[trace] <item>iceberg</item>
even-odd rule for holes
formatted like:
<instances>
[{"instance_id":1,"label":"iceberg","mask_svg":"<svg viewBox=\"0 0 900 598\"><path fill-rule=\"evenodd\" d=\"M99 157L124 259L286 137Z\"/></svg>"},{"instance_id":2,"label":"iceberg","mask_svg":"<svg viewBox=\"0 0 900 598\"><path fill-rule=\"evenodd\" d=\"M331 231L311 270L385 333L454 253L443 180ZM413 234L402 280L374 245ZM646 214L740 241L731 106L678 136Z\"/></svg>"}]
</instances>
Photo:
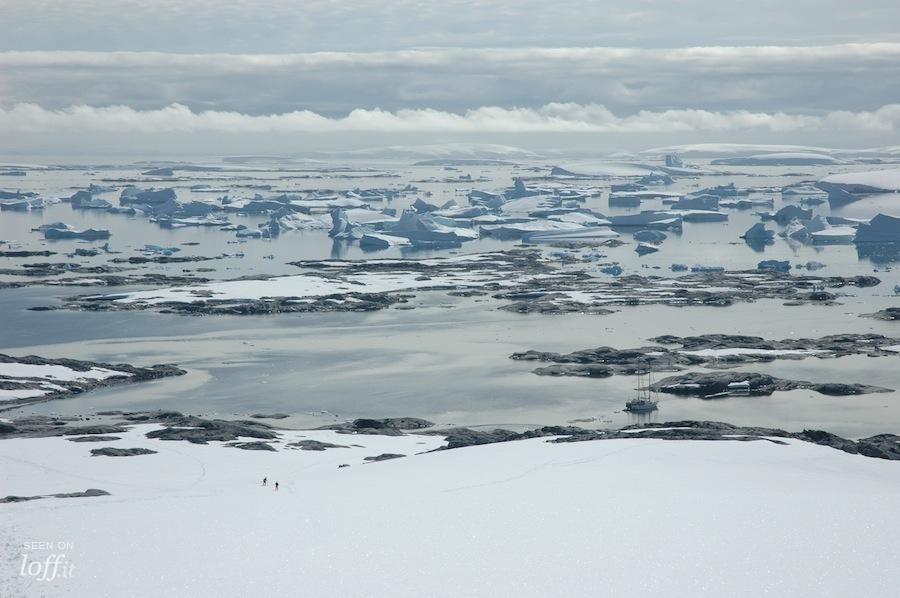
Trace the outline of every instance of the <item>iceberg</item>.
<instances>
[{"instance_id":1,"label":"iceberg","mask_svg":"<svg viewBox=\"0 0 900 598\"><path fill-rule=\"evenodd\" d=\"M413 243L407 238L390 235L375 233L364 233L359 241L360 247L366 249L386 249L393 246L409 246Z\"/></svg>"},{"instance_id":2,"label":"iceberg","mask_svg":"<svg viewBox=\"0 0 900 598\"><path fill-rule=\"evenodd\" d=\"M748 195L748 191L736 188L735 183L730 183L726 185L711 187L698 191L695 195L714 195L720 197L733 197L741 195Z\"/></svg>"},{"instance_id":3,"label":"iceberg","mask_svg":"<svg viewBox=\"0 0 900 598\"><path fill-rule=\"evenodd\" d=\"M756 223L742 235L742 238L749 242L754 241L768 243L772 242L774 237L774 231L766 229L764 223Z\"/></svg>"},{"instance_id":4,"label":"iceberg","mask_svg":"<svg viewBox=\"0 0 900 598\"><path fill-rule=\"evenodd\" d=\"M637 214L633 214L614 216L609 217L610 222L612 227L634 227L681 230L682 226L682 218L667 212L648 211L644 211Z\"/></svg>"},{"instance_id":5,"label":"iceberg","mask_svg":"<svg viewBox=\"0 0 900 598\"><path fill-rule=\"evenodd\" d=\"M811 242L815 245L851 244L858 233L855 228L848 226L830 226L820 230L811 232Z\"/></svg>"},{"instance_id":6,"label":"iceberg","mask_svg":"<svg viewBox=\"0 0 900 598\"><path fill-rule=\"evenodd\" d=\"M682 159L676 154L667 154L664 159L666 167L680 168L684 168L684 163Z\"/></svg>"},{"instance_id":7,"label":"iceberg","mask_svg":"<svg viewBox=\"0 0 900 598\"><path fill-rule=\"evenodd\" d=\"M804 241L809 240L810 232L802 222L797 219L793 219L786 225L784 230L780 234L781 237L792 239L799 241Z\"/></svg>"},{"instance_id":8,"label":"iceberg","mask_svg":"<svg viewBox=\"0 0 900 598\"><path fill-rule=\"evenodd\" d=\"M691 209L678 209L665 212L670 215L677 217L686 222L719 222L728 220L728 214L726 213L713 210Z\"/></svg>"},{"instance_id":9,"label":"iceberg","mask_svg":"<svg viewBox=\"0 0 900 598\"><path fill-rule=\"evenodd\" d=\"M48 228L44 230L44 238L48 240L57 240L78 239L91 240L106 239L111 236L110 231L106 229L96 229L90 228L83 230L77 230L68 228Z\"/></svg>"},{"instance_id":10,"label":"iceberg","mask_svg":"<svg viewBox=\"0 0 900 598\"><path fill-rule=\"evenodd\" d=\"M668 236L662 231L645 229L634 232L633 237L636 241L652 243L662 243Z\"/></svg>"},{"instance_id":11,"label":"iceberg","mask_svg":"<svg viewBox=\"0 0 900 598\"><path fill-rule=\"evenodd\" d=\"M488 210L483 206L466 206L462 207L458 207L438 210L430 212L433 215L448 218L458 218L462 219L479 217L487 214Z\"/></svg>"},{"instance_id":12,"label":"iceberg","mask_svg":"<svg viewBox=\"0 0 900 598\"><path fill-rule=\"evenodd\" d=\"M550 230L525 233L522 237L524 243L538 244L543 243L568 243L591 244L601 244L620 235L606 227L591 226L572 229Z\"/></svg>"},{"instance_id":13,"label":"iceberg","mask_svg":"<svg viewBox=\"0 0 900 598\"><path fill-rule=\"evenodd\" d=\"M120 194L119 202L122 206L134 204L155 205L177 200L177 196L173 188L155 189L140 189L136 187L126 187Z\"/></svg>"},{"instance_id":14,"label":"iceberg","mask_svg":"<svg viewBox=\"0 0 900 598\"><path fill-rule=\"evenodd\" d=\"M670 206L672 209L687 210L710 210L714 211L719 209L719 196L711 194L698 194L683 197Z\"/></svg>"},{"instance_id":15,"label":"iceberg","mask_svg":"<svg viewBox=\"0 0 900 598\"><path fill-rule=\"evenodd\" d=\"M875 243L900 243L900 217L892 216L880 213L867 223L860 223L857 228L856 232L855 241L858 244Z\"/></svg>"},{"instance_id":16,"label":"iceberg","mask_svg":"<svg viewBox=\"0 0 900 598\"><path fill-rule=\"evenodd\" d=\"M458 244L462 242L477 239L480 235L475 231L470 229L450 226L439 223L430 214L419 214L411 210L404 210L399 220L395 222L385 222L383 228L383 232L393 236L405 237L417 245L431 243Z\"/></svg>"},{"instance_id":17,"label":"iceberg","mask_svg":"<svg viewBox=\"0 0 900 598\"><path fill-rule=\"evenodd\" d=\"M519 223L512 223L493 225L485 225L481 226L482 233L488 236L504 240L521 238L525 235L531 233L539 233L553 231L569 231L582 230L589 228L576 223L545 220L535 220Z\"/></svg>"},{"instance_id":18,"label":"iceberg","mask_svg":"<svg viewBox=\"0 0 900 598\"><path fill-rule=\"evenodd\" d=\"M758 263L757 268L759 270L768 270L780 272L788 272L791 268L790 261L768 260L763 260Z\"/></svg>"},{"instance_id":19,"label":"iceberg","mask_svg":"<svg viewBox=\"0 0 900 598\"><path fill-rule=\"evenodd\" d=\"M600 217L589 213L577 212L569 212L565 213L551 215L546 219L561 222L566 222L579 224L585 226L608 226L611 222L604 217Z\"/></svg>"},{"instance_id":20,"label":"iceberg","mask_svg":"<svg viewBox=\"0 0 900 598\"><path fill-rule=\"evenodd\" d=\"M640 255L644 255L657 252L660 249L654 245L649 243L641 242L636 246L635 251Z\"/></svg>"},{"instance_id":21,"label":"iceberg","mask_svg":"<svg viewBox=\"0 0 900 598\"><path fill-rule=\"evenodd\" d=\"M111 203L103 199L93 197L89 191L79 190L68 199L73 209L108 209L112 207Z\"/></svg>"},{"instance_id":22,"label":"iceberg","mask_svg":"<svg viewBox=\"0 0 900 598\"><path fill-rule=\"evenodd\" d=\"M331 210L332 226L329 232L329 236L335 239L345 240L357 238L358 240L363 234L358 224L352 223L343 209L337 208Z\"/></svg>"},{"instance_id":23,"label":"iceberg","mask_svg":"<svg viewBox=\"0 0 900 598\"><path fill-rule=\"evenodd\" d=\"M840 198L857 195L900 192L900 169L846 173L828 176L816 182L816 187Z\"/></svg>"},{"instance_id":24,"label":"iceberg","mask_svg":"<svg viewBox=\"0 0 900 598\"><path fill-rule=\"evenodd\" d=\"M785 225L795 219L804 221L812 218L813 214L812 210L804 209L794 205L789 205L780 209L774 214L773 218L779 225Z\"/></svg>"}]
</instances>

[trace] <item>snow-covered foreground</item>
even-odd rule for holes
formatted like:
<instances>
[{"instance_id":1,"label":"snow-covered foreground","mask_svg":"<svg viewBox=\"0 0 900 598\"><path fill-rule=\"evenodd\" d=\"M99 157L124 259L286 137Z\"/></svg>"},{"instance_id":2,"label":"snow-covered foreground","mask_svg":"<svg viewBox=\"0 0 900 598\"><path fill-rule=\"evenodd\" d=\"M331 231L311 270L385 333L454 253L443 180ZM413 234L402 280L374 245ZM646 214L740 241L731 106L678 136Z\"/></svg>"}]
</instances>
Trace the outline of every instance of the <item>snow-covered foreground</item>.
<instances>
[{"instance_id":1,"label":"snow-covered foreground","mask_svg":"<svg viewBox=\"0 0 900 598\"><path fill-rule=\"evenodd\" d=\"M0 565L0 595L7 596L609 596L895 596L900 579L900 509L900 468L897 463L858 456L807 443L668 441L637 439L554 444L538 439L413 455L440 445L442 438L412 435L396 437L342 435L331 432L290 432L284 436L366 446L316 452L284 449L268 452L144 439L143 433L155 426L139 426L114 443L73 443L61 438L0 440L2 493L24 495L102 488L113 496L55 499L0 505L0 531L5 559ZM19 574L24 552L32 561L61 551L75 567L70 578L43 582ZM89 457L90 447L148 447L160 453L131 457ZM412 455L402 459L362 465L362 457L387 452ZM33 542L72 543L64 550L24 549Z\"/></svg>"}]
</instances>

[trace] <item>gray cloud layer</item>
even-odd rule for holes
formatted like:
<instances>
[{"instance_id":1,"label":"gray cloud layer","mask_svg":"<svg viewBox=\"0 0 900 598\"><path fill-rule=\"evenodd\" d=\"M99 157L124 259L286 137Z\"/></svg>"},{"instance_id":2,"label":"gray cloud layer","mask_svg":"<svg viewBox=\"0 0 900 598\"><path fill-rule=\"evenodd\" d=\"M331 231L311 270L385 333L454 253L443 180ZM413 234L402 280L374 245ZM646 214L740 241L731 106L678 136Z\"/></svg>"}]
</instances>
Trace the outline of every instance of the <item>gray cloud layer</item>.
<instances>
[{"instance_id":1,"label":"gray cloud layer","mask_svg":"<svg viewBox=\"0 0 900 598\"><path fill-rule=\"evenodd\" d=\"M384 52L328 52L278 55L105 52L0 52L0 103L8 107L17 103L36 103L53 110L75 105L124 105L145 110L179 103L196 110L210 109L259 115L307 109L328 116L342 116L357 108L394 110L427 108L458 112L481 106L538 107L551 102L601 104L625 114L638 110L699 109L718 111L739 110L814 113L838 110L873 110L900 99L900 42L799 47L701 47L666 49L614 48L454 48Z\"/></svg>"},{"instance_id":2,"label":"gray cloud layer","mask_svg":"<svg viewBox=\"0 0 900 598\"><path fill-rule=\"evenodd\" d=\"M758 45L777 44L804 45L877 39L897 39L900 8L895 0L755 0L751 3L738 0L553 0L368 0L355 2L342 0L142 0L3 0L4 33L0 50L125 50L187 52L303 52L326 49L371 51L426 46L496 47L633 45L647 47L703 45Z\"/></svg>"}]
</instances>

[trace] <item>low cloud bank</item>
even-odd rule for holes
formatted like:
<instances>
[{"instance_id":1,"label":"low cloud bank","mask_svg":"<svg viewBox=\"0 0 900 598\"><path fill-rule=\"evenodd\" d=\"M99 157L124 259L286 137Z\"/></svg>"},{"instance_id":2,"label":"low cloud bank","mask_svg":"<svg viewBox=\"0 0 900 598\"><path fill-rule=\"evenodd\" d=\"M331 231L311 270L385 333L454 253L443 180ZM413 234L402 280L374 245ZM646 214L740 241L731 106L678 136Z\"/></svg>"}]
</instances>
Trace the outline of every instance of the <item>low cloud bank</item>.
<instances>
[{"instance_id":1,"label":"low cloud bank","mask_svg":"<svg viewBox=\"0 0 900 598\"><path fill-rule=\"evenodd\" d=\"M822 114L791 114L779 112L685 110L641 111L623 117L599 104L550 103L537 108L513 108L486 106L458 113L431 109L411 109L391 111L376 109L356 109L341 117L329 117L307 110L265 115L253 115L227 111L196 111L177 103L159 109L139 110L126 106L98 106L77 105L58 110L49 110L32 103L20 103L6 108L0 107L0 131L14 133L73 131L116 133L175 133L216 132L240 134L361 132L401 133L422 132L467 133L656 133L751 131L756 130L778 133L813 131L850 131L891 132L900 128L900 104L889 104L872 111L834 111Z\"/></svg>"}]
</instances>

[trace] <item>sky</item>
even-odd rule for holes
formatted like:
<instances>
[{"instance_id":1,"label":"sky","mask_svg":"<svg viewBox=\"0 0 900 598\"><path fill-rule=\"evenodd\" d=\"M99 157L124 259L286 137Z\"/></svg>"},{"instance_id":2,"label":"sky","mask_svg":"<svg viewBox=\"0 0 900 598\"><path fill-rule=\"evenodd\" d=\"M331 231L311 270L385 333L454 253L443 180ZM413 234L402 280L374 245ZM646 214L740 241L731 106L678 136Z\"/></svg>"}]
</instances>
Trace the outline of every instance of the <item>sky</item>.
<instances>
[{"instance_id":1,"label":"sky","mask_svg":"<svg viewBox=\"0 0 900 598\"><path fill-rule=\"evenodd\" d=\"M363 1L212 0L0 0L5 32L0 39L0 153L104 151L257 151L300 152L326 148L469 141L504 143L526 147L630 149L683 142L757 142L862 147L900 144L900 3L894 1L758 0L752 3L723 0L536 1L524 0Z\"/></svg>"}]
</instances>

